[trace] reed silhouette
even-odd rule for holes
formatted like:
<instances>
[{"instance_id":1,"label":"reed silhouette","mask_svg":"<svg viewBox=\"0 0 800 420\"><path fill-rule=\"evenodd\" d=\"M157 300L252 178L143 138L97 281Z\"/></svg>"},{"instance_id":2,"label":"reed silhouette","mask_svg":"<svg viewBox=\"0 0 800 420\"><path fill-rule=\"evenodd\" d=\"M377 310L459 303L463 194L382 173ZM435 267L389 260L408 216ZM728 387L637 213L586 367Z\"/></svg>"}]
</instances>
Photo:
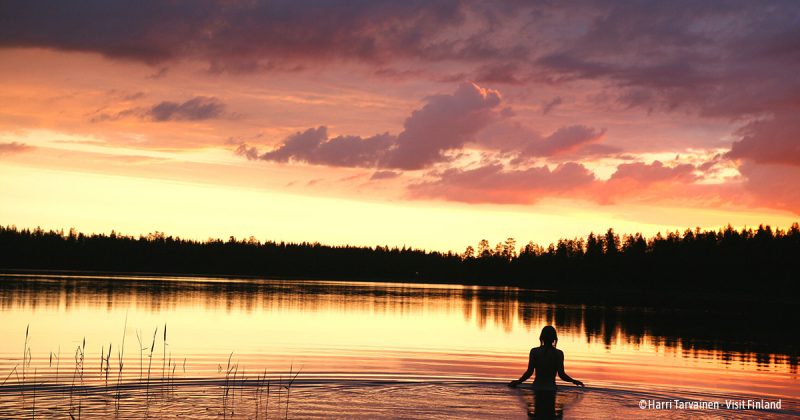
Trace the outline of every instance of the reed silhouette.
<instances>
[{"instance_id":1,"label":"reed silhouette","mask_svg":"<svg viewBox=\"0 0 800 420\"><path fill-rule=\"evenodd\" d=\"M72 376L63 381L52 370L54 353L49 351L49 362L44 372L35 367L30 371L31 363L34 358L29 339L31 329L29 324L25 329L24 350L20 363L13 367L0 385L0 395L5 414L15 413L14 418L35 418L60 418L81 419L85 413L91 418L152 418L181 417L180 413L169 417L163 410L171 410L176 403L175 396L180 392L182 399L191 394L199 394L201 400L208 388L221 387L222 406L212 405L196 407L189 417L194 418L212 417L269 419L271 413L286 420L290 419L290 395L301 372L290 365L286 382L279 379L277 389L270 390L270 383L275 383L275 377L282 378L283 373L263 371L255 376L248 376L238 362L232 363L232 352L223 378L203 377L187 377L184 358L183 378L180 382L176 381L174 365L168 361L162 378L151 378L149 372L146 379L133 373L123 373L124 362L124 343L117 354L119 367L117 384L109 386L108 378L112 352L101 345L100 367L96 372L84 369L88 352L85 338L76 349ZM151 361L157 337L154 333L150 357ZM122 340L123 344L128 325L126 316ZM279 401L271 410L269 403L271 398ZM253 389L252 398L245 398L247 389ZM153 413L153 406L157 407L159 412ZM165 332L162 340L168 340ZM266 386L266 397L262 394Z\"/></svg>"}]
</instances>

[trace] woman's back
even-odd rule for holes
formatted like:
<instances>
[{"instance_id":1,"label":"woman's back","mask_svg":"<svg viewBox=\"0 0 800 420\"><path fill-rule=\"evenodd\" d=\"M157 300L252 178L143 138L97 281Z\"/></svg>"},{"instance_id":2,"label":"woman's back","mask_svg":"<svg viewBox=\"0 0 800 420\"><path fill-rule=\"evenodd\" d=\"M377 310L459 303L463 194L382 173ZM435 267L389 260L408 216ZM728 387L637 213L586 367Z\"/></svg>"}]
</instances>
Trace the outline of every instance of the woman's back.
<instances>
[{"instance_id":1,"label":"woman's back","mask_svg":"<svg viewBox=\"0 0 800 420\"><path fill-rule=\"evenodd\" d=\"M551 326L545 326L540 335L540 346L530 350L528 368L519 379L509 383L509 386L516 387L535 374L535 378L533 382L534 389L545 391L556 391L555 378L557 374L564 381L575 383L577 386L583 386L583 382L572 379L564 370L564 355L562 351L556 348L558 340L557 334L555 328Z\"/></svg>"},{"instance_id":2,"label":"woman's back","mask_svg":"<svg viewBox=\"0 0 800 420\"><path fill-rule=\"evenodd\" d=\"M543 390L556 390L556 386L555 379L558 372L563 369L563 364L564 356L562 351L551 346L542 346L531 349L530 360L532 362L535 373L533 384L534 389Z\"/></svg>"}]
</instances>

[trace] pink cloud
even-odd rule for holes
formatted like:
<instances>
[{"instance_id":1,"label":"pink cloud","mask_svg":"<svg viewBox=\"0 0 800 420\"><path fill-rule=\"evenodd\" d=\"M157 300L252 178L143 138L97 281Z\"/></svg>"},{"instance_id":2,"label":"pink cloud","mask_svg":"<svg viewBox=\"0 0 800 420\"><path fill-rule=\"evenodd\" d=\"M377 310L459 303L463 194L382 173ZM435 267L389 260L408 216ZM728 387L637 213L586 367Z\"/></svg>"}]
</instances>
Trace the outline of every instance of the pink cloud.
<instances>
[{"instance_id":1,"label":"pink cloud","mask_svg":"<svg viewBox=\"0 0 800 420\"><path fill-rule=\"evenodd\" d=\"M13 154L25 152L34 149L34 147L27 145L23 143L15 142L10 142L6 143L0 143L0 156Z\"/></svg>"},{"instance_id":2,"label":"pink cloud","mask_svg":"<svg viewBox=\"0 0 800 420\"><path fill-rule=\"evenodd\" d=\"M657 160L649 164L639 162L620 164L609 180L610 183L624 180L646 185L659 182L684 182L691 183L699 178L694 174L695 166L688 164L682 164L671 167L667 167L661 162Z\"/></svg>"},{"instance_id":3,"label":"pink cloud","mask_svg":"<svg viewBox=\"0 0 800 420\"><path fill-rule=\"evenodd\" d=\"M740 173L746 178L744 188L754 199L751 204L755 206L775 208L791 211L800 215L800 188L796 187L800 184L800 167L792 165L774 164L759 164L751 162L746 162L739 166Z\"/></svg>"},{"instance_id":4,"label":"pink cloud","mask_svg":"<svg viewBox=\"0 0 800 420\"><path fill-rule=\"evenodd\" d=\"M419 169L443 159L442 152L460 148L466 143L473 140L476 134L492 122L500 118L497 109L501 103L501 96L498 91L482 88L475 84L466 83L461 85L453 95L439 95L428 98L427 104L421 109L415 111L405 120L403 132L398 135L396 147L388 157L385 166L402 169Z\"/></svg>"},{"instance_id":5,"label":"pink cloud","mask_svg":"<svg viewBox=\"0 0 800 420\"><path fill-rule=\"evenodd\" d=\"M564 163L551 170L547 166L534 167L522 170L505 170L501 164L492 164L469 170L449 169L440 174L437 180L415 184L409 187L410 196L418 198L442 198L447 200L474 203L535 203L543 197L565 195L579 188L590 185L595 179L594 175L582 165L577 163Z\"/></svg>"},{"instance_id":6,"label":"pink cloud","mask_svg":"<svg viewBox=\"0 0 800 420\"><path fill-rule=\"evenodd\" d=\"M611 204L619 201L660 202L680 199L696 201L709 200L719 201L717 189L694 185L697 178L694 165L683 164L669 167L658 161L648 164L640 162L619 165L616 172L606 181L598 180L593 173L581 164L572 162L558 165L552 171L546 166L538 166L525 169L509 170L497 163L468 170L452 169L436 174L437 180L409 185L409 192L412 197L440 198L446 200L473 203L484 203L527 204L535 203L544 197L565 197L590 200L602 204Z\"/></svg>"},{"instance_id":7,"label":"pink cloud","mask_svg":"<svg viewBox=\"0 0 800 420\"><path fill-rule=\"evenodd\" d=\"M364 138L359 136L340 136L329 138L327 128L323 126L296 133L285 139L280 146L271 151L260 154L257 149L243 145L239 146L236 153L249 158L284 162L291 161L333 166L364 167L373 167L410 170L421 169L446 159L445 152L462 148L467 143L474 140L477 133L502 116L498 109L502 99L498 91L483 88L471 83L461 84L453 94L429 96L424 107L414 111L404 122L404 129L396 136L386 133Z\"/></svg>"}]
</instances>

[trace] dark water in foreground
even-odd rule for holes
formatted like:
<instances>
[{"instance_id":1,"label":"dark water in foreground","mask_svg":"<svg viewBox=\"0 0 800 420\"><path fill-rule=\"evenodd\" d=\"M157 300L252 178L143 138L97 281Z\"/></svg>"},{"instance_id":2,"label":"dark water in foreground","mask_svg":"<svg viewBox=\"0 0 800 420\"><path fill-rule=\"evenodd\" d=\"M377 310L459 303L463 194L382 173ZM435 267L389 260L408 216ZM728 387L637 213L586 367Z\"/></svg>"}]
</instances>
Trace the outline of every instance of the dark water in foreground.
<instances>
[{"instance_id":1,"label":"dark water in foreground","mask_svg":"<svg viewBox=\"0 0 800 420\"><path fill-rule=\"evenodd\" d=\"M662 417L779 418L800 413L796 354L791 332L759 334L750 314L701 308L668 311L577 302L542 291L465 286L324 282L195 279L36 276L0 276L0 382L0 418L62 417L101 418L163 418L190 417L285 418L337 417L372 418L377 416L411 418L526 418L534 400L529 389L509 389L504 384L522 373L542 325L556 325L569 374L587 383L587 390L563 384L556 403L566 418ZM781 410L725 409L726 400L781 401ZM680 409L674 401L717 403L720 408ZM673 402L670 408L640 410L640 401ZM122 374L119 370L120 349L124 349Z\"/></svg>"}]
</instances>

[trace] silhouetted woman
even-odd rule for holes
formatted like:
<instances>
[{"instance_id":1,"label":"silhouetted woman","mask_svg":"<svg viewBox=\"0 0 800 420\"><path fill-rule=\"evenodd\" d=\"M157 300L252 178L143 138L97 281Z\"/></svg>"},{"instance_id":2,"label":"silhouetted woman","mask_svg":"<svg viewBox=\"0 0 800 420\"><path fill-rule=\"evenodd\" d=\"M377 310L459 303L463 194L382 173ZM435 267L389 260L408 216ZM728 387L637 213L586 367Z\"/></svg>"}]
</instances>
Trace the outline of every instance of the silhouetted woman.
<instances>
[{"instance_id":1,"label":"silhouetted woman","mask_svg":"<svg viewBox=\"0 0 800 420\"><path fill-rule=\"evenodd\" d=\"M564 381L583 387L583 382L574 379L567 375L564 369L564 353L556 347L558 339L554 326L545 326L542 330L540 336L540 346L530 349L528 368L518 380L511 381L508 386L515 387L527 380L535 373L533 388L535 395L534 418L556 418L555 403L556 386L555 379L556 373Z\"/></svg>"}]
</instances>

